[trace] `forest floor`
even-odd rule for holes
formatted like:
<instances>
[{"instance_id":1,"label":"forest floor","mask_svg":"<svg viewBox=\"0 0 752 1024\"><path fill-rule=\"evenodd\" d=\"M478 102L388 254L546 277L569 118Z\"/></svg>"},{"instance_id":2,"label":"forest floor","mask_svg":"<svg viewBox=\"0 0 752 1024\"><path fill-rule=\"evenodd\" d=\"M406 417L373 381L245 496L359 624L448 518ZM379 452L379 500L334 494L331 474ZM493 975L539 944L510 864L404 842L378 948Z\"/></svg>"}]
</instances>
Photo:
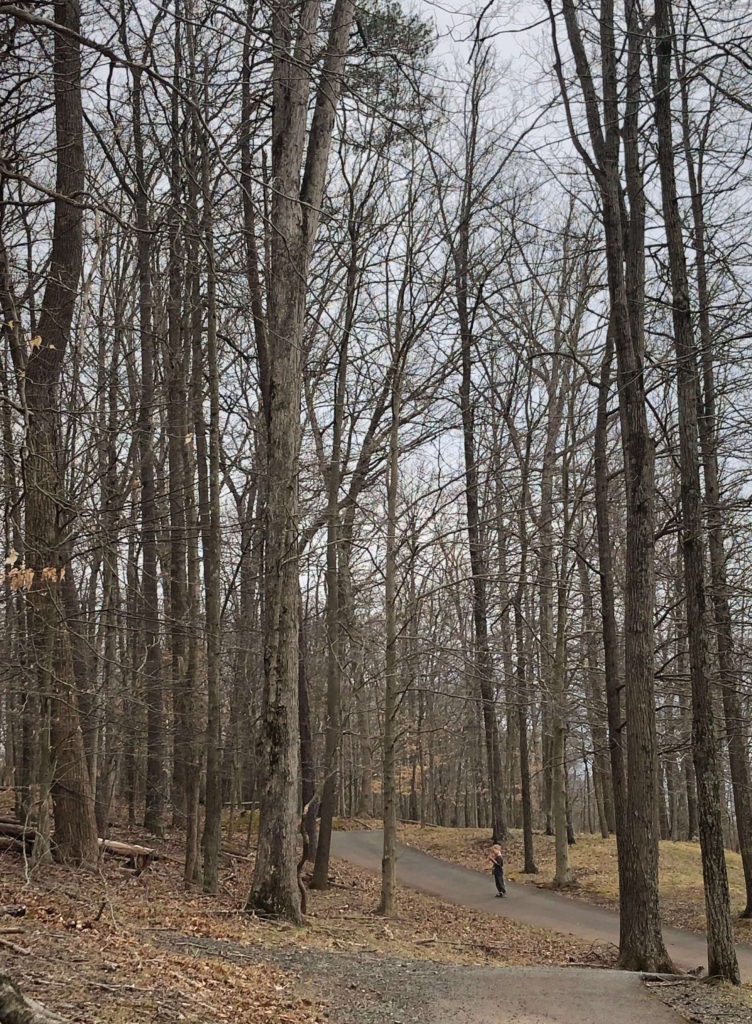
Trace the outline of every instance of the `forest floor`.
<instances>
[{"instance_id":1,"label":"forest floor","mask_svg":"<svg viewBox=\"0 0 752 1024\"><path fill-rule=\"evenodd\" d=\"M705 931L704 891L699 843L661 841L660 846L660 893L662 919L669 925L698 932ZM600 835L578 834L574 845L568 849L573 878L572 886L560 891L567 895L611 909L618 909L618 873L615 838L602 839ZM399 840L407 845L445 860L479 871L488 872L489 830L448 828L408 824L399 826ZM510 880L542 887L550 887L554 874L554 838L540 834L534 836L537 875L527 875L521 871L524 861L521 830L512 830L509 838L503 845L506 875ZM741 857L732 851L725 851L737 942L752 945L752 920L738 917L745 905L745 891Z\"/></svg>"},{"instance_id":2,"label":"forest floor","mask_svg":"<svg viewBox=\"0 0 752 1024\"><path fill-rule=\"evenodd\" d=\"M54 864L31 869L17 852L0 852L0 905L24 903L25 917L0 917L0 970L6 970L28 994L62 1014L68 1021L115 1024L219 1021L294 1024L411 1021L406 1005L423 1005L449 969L456 985L464 984L463 970L480 966L563 965L613 966L615 950L463 908L406 889L399 892L399 920L387 921L375 915L380 883L377 875L334 860L332 888L326 893L310 892L307 924L299 929L240 912L250 885L253 862L237 836L226 842L218 896L207 896L182 884L182 835L157 845L160 856L137 878L117 860L105 859L97 872L76 871ZM145 833L113 826L111 838L155 845Z\"/></svg>"},{"instance_id":3,"label":"forest floor","mask_svg":"<svg viewBox=\"0 0 752 1024\"><path fill-rule=\"evenodd\" d=\"M482 1024L521 1020L529 1024L601 1024L607 1014L610 1024L680 1024L681 1019L716 1024L749 1023L751 1008L719 989L707 994L695 981L661 989L658 996L679 1006L682 1016L656 1002L636 977L605 969L615 965L615 947L588 942L398 887L398 919L387 921L375 914L380 885L379 875L336 858L332 863L333 884L327 893L309 892L309 913L303 929L260 919L241 911L250 883L254 859L244 850L245 835L226 836L218 896L207 896L182 882L182 834L155 845L161 855L137 878L116 859L105 859L94 873L49 864L32 870L17 852L0 852L0 904L25 904L25 917L0 917L0 965L24 990L74 1024L198 1024L205 1021L262 1024ZM150 836L120 824L112 827L111 838L154 845ZM706 1004L698 1017L698 992Z\"/></svg>"}]
</instances>

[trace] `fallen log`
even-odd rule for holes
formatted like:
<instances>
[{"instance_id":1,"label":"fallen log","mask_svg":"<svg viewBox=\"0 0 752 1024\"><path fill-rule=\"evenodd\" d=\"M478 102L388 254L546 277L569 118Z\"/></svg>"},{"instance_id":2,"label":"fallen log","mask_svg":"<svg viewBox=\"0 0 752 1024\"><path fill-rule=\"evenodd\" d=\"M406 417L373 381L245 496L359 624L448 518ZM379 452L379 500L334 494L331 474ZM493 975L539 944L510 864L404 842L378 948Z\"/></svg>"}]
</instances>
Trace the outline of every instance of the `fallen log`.
<instances>
[{"instance_id":1,"label":"fallen log","mask_svg":"<svg viewBox=\"0 0 752 1024\"><path fill-rule=\"evenodd\" d=\"M21 840L0 835L0 850L7 850L15 852L24 853L28 855L31 851L30 847Z\"/></svg>"},{"instance_id":2,"label":"fallen log","mask_svg":"<svg viewBox=\"0 0 752 1024\"><path fill-rule=\"evenodd\" d=\"M0 972L0 1024L65 1024L65 1020L37 1001L24 995L8 975Z\"/></svg>"},{"instance_id":3,"label":"fallen log","mask_svg":"<svg viewBox=\"0 0 752 1024\"><path fill-rule=\"evenodd\" d=\"M26 826L17 822L2 820L0 823L0 836L5 838L14 839L20 844L25 847L27 853L31 852L37 833L33 827Z\"/></svg>"},{"instance_id":4,"label":"fallen log","mask_svg":"<svg viewBox=\"0 0 752 1024\"><path fill-rule=\"evenodd\" d=\"M155 849L140 845L100 838L98 842L102 854L125 858L128 866L132 868L137 874L141 874L153 860L157 860L161 858ZM0 820L0 848L22 851L31 854L37 834L35 829L10 820ZM54 845L54 833L52 839Z\"/></svg>"},{"instance_id":5,"label":"fallen log","mask_svg":"<svg viewBox=\"0 0 752 1024\"><path fill-rule=\"evenodd\" d=\"M125 858L129 867L133 868L136 874L140 875L149 865L153 860L159 860L159 855L155 849L135 844L129 844L112 840L106 840L99 838L98 843L103 854Z\"/></svg>"}]
</instances>

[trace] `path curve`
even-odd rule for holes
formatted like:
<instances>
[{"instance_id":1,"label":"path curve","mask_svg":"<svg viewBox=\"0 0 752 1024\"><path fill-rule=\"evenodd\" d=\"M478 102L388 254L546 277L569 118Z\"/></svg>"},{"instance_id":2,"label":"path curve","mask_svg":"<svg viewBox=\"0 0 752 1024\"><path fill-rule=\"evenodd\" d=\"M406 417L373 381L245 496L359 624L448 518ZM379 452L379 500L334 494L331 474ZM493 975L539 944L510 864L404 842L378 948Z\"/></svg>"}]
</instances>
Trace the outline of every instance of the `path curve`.
<instances>
[{"instance_id":1,"label":"path curve","mask_svg":"<svg viewBox=\"0 0 752 1024\"><path fill-rule=\"evenodd\" d=\"M442 860L397 843L397 877L401 884L461 905L561 933L574 935L586 941L619 944L619 914L613 911L527 884L507 882L508 896L504 899L495 898L492 877ZM334 855L366 869L380 871L384 833L380 830L335 832L332 837L332 851ZM662 931L669 955L679 969L688 971L707 966L706 940L702 935L666 926ZM752 946L737 945L737 954L743 982L752 983Z\"/></svg>"}]
</instances>

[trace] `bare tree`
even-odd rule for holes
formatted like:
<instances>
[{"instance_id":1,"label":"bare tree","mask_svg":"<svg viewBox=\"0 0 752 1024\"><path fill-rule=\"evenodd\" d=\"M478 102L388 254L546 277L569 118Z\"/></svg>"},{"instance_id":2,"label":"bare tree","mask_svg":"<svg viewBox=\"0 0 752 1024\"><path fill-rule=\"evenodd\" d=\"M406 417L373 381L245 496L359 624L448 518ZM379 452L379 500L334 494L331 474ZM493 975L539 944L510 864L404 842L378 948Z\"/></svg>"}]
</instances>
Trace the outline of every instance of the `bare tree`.
<instances>
[{"instance_id":1,"label":"bare tree","mask_svg":"<svg viewBox=\"0 0 752 1024\"><path fill-rule=\"evenodd\" d=\"M644 200L639 159L637 121L639 107L642 36L638 6L627 4L626 106L623 124L619 113L617 48L612 0L604 0L599 12L602 94L599 98L575 3L564 0L563 17L584 105L590 149L586 149L575 126L557 38L557 21L552 4L548 3L559 84L574 145L597 185L606 244L606 257L611 320L616 354L627 498L627 538L625 610L625 676L629 783L627 789L624 846L620 884L620 962L625 968L661 970L670 966L662 939L658 894L658 841L655 828L656 748L653 676L654 541L654 445L648 424L644 375ZM619 161L622 130L624 134L626 196L621 183Z\"/></svg>"},{"instance_id":2,"label":"bare tree","mask_svg":"<svg viewBox=\"0 0 752 1024\"><path fill-rule=\"evenodd\" d=\"M670 0L656 0L656 53L655 108L663 214L666 234L671 285L674 343L676 352L682 512L682 544L693 714L692 729L693 754L697 784L699 834L702 853L708 944L708 973L739 985L740 977L734 943L721 820L720 783L709 676L706 634L705 568L699 448L697 354L693 331L685 251L677 192L672 134L671 79L673 32Z\"/></svg>"},{"instance_id":3,"label":"bare tree","mask_svg":"<svg viewBox=\"0 0 752 1024\"><path fill-rule=\"evenodd\" d=\"M285 0L272 8L273 71L271 257L268 303L268 353L259 352L259 363L268 366L268 379L262 383L267 434L266 453L265 676L262 730L264 777L260 811L259 848L247 907L277 913L296 921L301 920L295 849L298 830L298 634L299 618L297 469L299 453L301 387L301 351L308 266L318 224L336 108L354 10L351 0L337 0L333 11L311 126L307 131L307 110L313 72L312 37L320 12L317 0L307 0L300 11Z\"/></svg>"}]
</instances>

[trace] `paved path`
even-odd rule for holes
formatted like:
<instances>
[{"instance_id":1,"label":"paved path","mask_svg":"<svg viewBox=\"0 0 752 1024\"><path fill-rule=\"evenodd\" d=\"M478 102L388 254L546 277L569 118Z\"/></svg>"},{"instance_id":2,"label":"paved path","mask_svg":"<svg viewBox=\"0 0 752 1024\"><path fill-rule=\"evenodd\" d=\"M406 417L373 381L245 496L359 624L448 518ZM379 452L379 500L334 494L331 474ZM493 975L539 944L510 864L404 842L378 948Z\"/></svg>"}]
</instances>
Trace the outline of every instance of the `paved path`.
<instances>
[{"instance_id":1,"label":"paved path","mask_svg":"<svg viewBox=\"0 0 752 1024\"><path fill-rule=\"evenodd\" d=\"M568 968L516 968L467 968L446 994L440 994L428 1003L428 1013L413 1020L428 1024L605 1024L685 1024L684 1018L649 994L638 975L615 971Z\"/></svg>"},{"instance_id":2,"label":"paved path","mask_svg":"<svg viewBox=\"0 0 752 1024\"><path fill-rule=\"evenodd\" d=\"M577 937L592 942L608 942L619 946L619 913L527 884L507 883L507 899L495 898L491 877L438 859L398 843L397 874L399 883L455 903ZM333 854L370 870L380 870L383 838L380 830L338 832L332 834ZM677 967L684 971L707 965L705 936L666 926L663 931L668 952ZM743 982L752 983L752 947L739 945L737 951Z\"/></svg>"}]
</instances>

